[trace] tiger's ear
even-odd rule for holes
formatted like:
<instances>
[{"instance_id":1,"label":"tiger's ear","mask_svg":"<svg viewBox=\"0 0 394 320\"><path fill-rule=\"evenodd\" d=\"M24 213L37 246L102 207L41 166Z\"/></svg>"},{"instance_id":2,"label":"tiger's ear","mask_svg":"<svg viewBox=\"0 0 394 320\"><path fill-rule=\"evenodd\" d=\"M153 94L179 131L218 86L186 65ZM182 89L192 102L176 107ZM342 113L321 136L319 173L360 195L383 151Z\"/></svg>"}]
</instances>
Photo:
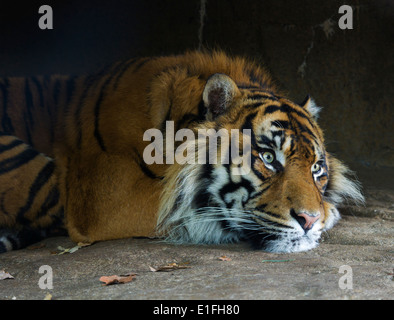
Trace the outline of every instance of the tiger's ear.
<instances>
[{"instance_id":1,"label":"tiger's ear","mask_svg":"<svg viewBox=\"0 0 394 320\"><path fill-rule=\"evenodd\" d=\"M207 109L207 119L212 120L225 113L233 101L233 100L240 92L237 86L233 80L228 76L224 74L216 73L209 77L205 86L203 93L203 100L204 104Z\"/></svg>"},{"instance_id":2,"label":"tiger's ear","mask_svg":"<svg viewBox=\"0 0 394 320\"><path fill-rule=\"evenodd\" d=\"M317 106L315 102L309 94L308 94L304 101L301 104L301 106L307 110L312 116L315 120L317 120L319 115L320 110L321 112L321 107Z\"/></svg>"}]
</instances>

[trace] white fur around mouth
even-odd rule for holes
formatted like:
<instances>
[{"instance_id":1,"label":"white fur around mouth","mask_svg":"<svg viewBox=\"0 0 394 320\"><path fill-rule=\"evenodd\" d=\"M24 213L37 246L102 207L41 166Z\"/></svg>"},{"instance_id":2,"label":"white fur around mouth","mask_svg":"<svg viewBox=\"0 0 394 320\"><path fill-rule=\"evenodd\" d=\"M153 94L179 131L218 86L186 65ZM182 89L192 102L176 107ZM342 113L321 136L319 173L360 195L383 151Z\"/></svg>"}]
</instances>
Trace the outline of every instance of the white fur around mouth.
<instances>
[{"instance_id":1,"label":"white fur around mouth","mask_svg":"<svg viewBox=\"0 0 394 320\"><path fill-rule=\"evenodd\" d=\"M310 230L308 233L301 236L295 235L291 233L287 234L280 235L276 240L270 240L265 243L264 251L282 253L286 253L307 251L312 249L318 246L321 232L317 231L312 232Z\"/></svg>"}]
</instances>

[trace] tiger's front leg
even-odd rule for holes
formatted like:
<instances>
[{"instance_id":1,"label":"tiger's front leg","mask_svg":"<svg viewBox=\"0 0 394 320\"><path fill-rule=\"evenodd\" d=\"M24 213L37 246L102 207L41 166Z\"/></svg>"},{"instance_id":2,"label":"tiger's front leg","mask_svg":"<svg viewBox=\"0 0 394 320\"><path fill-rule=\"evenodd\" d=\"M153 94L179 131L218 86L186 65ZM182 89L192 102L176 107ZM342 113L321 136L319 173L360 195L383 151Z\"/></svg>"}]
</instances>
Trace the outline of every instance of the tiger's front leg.
<instances>
[{"instance_id":1,"label":"tiger's front leg","mask_svg":"<svg viewBox=\"0 0 394 320\"><path fill-rule=\"evenodd\" d=\"M77 242L90 242L139 236L153 236L155 231L161 186L161 180L141 170L141 164L130 156L104 153L88 157L79 154L62 161L61 188L65 204L66 224L70 237Z\"/></svg>"}]
</instances>

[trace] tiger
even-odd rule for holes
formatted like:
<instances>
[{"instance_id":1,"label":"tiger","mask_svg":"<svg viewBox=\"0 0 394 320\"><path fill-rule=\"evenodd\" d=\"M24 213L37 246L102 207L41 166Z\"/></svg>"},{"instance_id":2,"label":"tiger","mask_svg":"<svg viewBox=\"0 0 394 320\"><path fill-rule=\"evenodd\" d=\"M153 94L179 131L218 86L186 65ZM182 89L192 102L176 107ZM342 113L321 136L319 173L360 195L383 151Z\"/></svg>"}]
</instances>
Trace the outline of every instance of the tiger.
<instances>
[{"instance_id":1,"label":"tiger","mask_svg":"<svg viewBox=\"0 0 394 320\"><path fill-rule=\"evenodd\" d=\"M341 218L337 207L345 201L364 202L361 187L348 167L326 150L323 133L317 122L320 109L310 95L300 105L286 98L267 69L255 60L240 56L233 56L219 50L209 51L198 50L177 55L137 58L117 62L94 74L74 76L51 75L22 78L12 77L0 79L0 252L21 248L58 230L65 230L72 241L87 243L131 237L157 237L173 243L210 244L248 242L252 248L272 252L298 252L313 249L319 244L322 232L333 227ZM174 138L165 131L169 123L175 131L186 129L195 134L201 130L225 131L231 133L228 139L219 137L216 147L216 161L232 148L233 132L238 132L239 150L245 147L245 159L249 160L248 170L241 174L236 172L240 163L215 161L196 162L190 161L174 162L146 161L153 140L145 137L149 130L154 129L162 133L165 144ZM195 148L196 144L207 147L207 140L203 136L190 141L195 145L187 149L189 159L199 156L207 161L209 148ZM166 156L171 152L165 147L154 151ZM187 143L184 137L174 142L176 147Z\"/></svg>"}]
</instances>

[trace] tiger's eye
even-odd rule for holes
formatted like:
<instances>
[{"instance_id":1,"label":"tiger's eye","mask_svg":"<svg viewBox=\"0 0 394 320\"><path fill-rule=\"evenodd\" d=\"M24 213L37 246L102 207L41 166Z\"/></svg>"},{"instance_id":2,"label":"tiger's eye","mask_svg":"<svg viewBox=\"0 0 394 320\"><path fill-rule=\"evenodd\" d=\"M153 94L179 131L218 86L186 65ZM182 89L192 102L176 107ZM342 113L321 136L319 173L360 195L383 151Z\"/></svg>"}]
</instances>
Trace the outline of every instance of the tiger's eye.
<instances>
[{"instance_id":1,"label":"tiger's eye","mask_svg":"<svg viewBox=\"0 0 394 320\"><path fill-rule=\"evenodd\" d=\"M273 153L267 151L261 154L260 152L260 158L265 162L269 164L273 162L275 158L273 154Z\"/></svg>"},{"instance_id":2,"label":"tiger's eye","mask_svg":"<svg viewBox=\"0 0 394 320\"><path fill-rule=\"evenodd\" d=\"M316 163L314 165L313 163L312 169L312 173L317 173L319 172L321 168L320 164Z\"/></svg>"}]
</instances>

